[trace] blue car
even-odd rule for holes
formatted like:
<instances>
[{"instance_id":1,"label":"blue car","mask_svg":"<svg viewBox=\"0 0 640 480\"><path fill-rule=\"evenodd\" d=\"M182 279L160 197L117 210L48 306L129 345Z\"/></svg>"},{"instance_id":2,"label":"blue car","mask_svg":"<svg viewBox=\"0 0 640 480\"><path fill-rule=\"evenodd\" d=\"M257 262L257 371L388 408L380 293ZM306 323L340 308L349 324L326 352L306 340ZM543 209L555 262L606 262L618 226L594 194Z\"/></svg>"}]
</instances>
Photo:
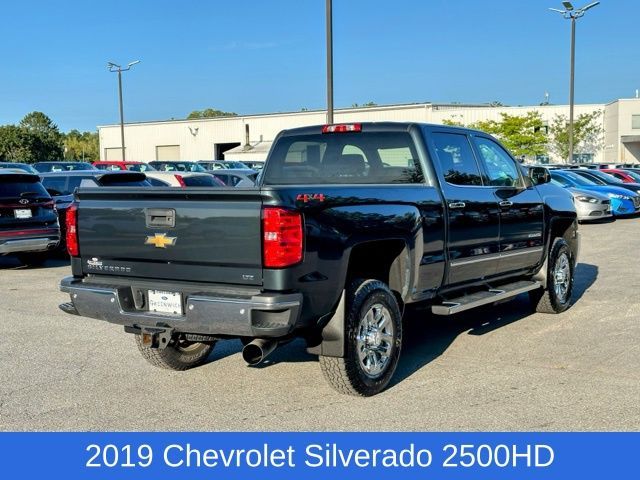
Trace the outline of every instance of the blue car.
<instances>
[{"instance_id":1,"label":"blue car","mask_svg":"<svg viewBox=\"0 0 640 480\"><path fill-rule=\"evenodd\" d=\"M640 195L637 194L627 189L611 185L599 185L594 182L571 171L564 171L552 170L550 172L553 182L563 187L567 188L572 187L584 190L589 190L607 195L611 200L612 212L614 216L631 215L640 211Z\"/></svg>"}]
</instances>

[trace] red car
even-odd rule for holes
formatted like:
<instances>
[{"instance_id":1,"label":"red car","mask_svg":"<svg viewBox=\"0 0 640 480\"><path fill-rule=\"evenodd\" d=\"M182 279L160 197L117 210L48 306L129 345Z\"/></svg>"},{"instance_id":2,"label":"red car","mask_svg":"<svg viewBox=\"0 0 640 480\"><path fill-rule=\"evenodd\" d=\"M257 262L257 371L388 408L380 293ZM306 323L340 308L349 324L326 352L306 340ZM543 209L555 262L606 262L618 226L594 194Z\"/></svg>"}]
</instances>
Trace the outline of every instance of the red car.
<instances>
[{"instance_id":1,"label":"red car","mask_svg":"<svg viewBox=\"0 0 640 480\"><path fill-rule=\"evenodd\" d=\"M101 170L117 171L124 170L141 172L150 171L156 170L151 166L146 163L142 162L130 161L97 161L93 162L93 166Z\"/></svg>"},{"instance_id":2,"label":"red car","mask_svg":"<svg viewBox=\"0 0 640 480\"><path fill-rule=\"evenodd\" d=\"M618 179L625 183L640 183L640 174L626 170L618 169L602 169L601 171L613 176Z\"/></svg>"}]
</instances>

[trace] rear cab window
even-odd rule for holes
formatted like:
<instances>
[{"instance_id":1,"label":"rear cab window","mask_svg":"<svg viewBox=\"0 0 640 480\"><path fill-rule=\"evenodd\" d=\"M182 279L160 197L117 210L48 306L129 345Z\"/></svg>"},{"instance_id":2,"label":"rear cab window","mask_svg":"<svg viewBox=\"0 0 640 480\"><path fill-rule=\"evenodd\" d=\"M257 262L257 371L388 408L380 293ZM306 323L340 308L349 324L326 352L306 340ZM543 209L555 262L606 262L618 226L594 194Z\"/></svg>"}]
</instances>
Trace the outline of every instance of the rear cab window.
<instances>
[{"instance_id":1,"label":"rear cab window","mask_svg":"<svg viewBox=\"0 0 640 480\"><path fill-rule=\"evenodd\" d=\"M436 157L444 178L447 183L460 186L483 186L483 180L481 171L466 134L435 132L431 135L435 149Z\"/></svg>"},{"instance_id":2,"label":"rear cab window","mask_svg":"<svg viewBox=\"0 0 640 480\"><path fill-rule=\"evenodd\" d=\"M311 184L402 184L423 183L424 179L413 140L407 131L382 132L378 131L370 132L359 132L299 135L285 136L281 137L276 144L265 167L264 185Z\"/></svg>"}]
</instances>

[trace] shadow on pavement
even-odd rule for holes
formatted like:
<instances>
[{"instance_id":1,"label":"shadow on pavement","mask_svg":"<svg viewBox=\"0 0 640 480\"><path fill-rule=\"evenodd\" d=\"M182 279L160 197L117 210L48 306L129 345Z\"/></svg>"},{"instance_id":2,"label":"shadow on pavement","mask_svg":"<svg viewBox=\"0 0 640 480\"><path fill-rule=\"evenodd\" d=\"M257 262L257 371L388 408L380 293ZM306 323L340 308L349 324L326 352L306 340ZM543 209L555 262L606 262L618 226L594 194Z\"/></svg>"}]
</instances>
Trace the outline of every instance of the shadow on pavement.
<instances>
[{"instance_id":1,"label":"shadow on pavement","mask_svg":"<svg viewBox=\"0 0 640 480\"><path fill-rule=\"evenodd\" d=\"M418 309L406 312L404 324L404 338L403 353L390 387L391 388L409 377L442 355L460 334L483 335L528 317L532 314L532 308L527 294L523 294L510 301L495 305L490 305L447 317L434 316L428 309ZM306 352L304 340L297 340L277 349L260 365L252 368L265 368L281 362L302 362L317 361L317 357ZM582 263L577 265L573 297L573 303L577 302L596 281L598 274L598 266ZM240 342L226 342L233 351L223 356L241 352Z\"/></svg>"},{"instance_id":2,"label":"shadow on pavement","mask_svg":"<svg viewBox=\"0 0 640 480\"><path fill-rule=\"evenodd\" d=\"M17 257L10 255L5 256L0 256L0 270L10 269L14 270L31 269L53 268L66 266L70 265L70 261L68 257L54 256L48 258L40 264L36 265L23 265Z\"/></svg>"}]
</instances>

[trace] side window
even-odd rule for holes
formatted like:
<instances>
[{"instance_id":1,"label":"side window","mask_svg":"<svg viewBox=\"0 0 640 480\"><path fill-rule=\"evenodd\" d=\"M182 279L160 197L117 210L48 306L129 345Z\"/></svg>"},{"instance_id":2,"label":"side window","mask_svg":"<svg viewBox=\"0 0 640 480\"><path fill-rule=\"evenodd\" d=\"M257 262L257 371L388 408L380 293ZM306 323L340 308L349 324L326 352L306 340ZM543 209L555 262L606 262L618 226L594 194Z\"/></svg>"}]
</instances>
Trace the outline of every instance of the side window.
<instances>
[{"instance_id":1,"label":"side window","mask_svg":"<svg viewBox=\"0 0 640 480\"><path fill-rule=\"evenodd\" d=\"M451 184L466 186L482 186L482 180L481 173L466 135L462 134L446 133L434 133L432 137L435 145L437 158L446 181Z\"/></svg>"},{"instance_id":2,"label":"side window","mask_svg":"<svg viewBox=\"0 0 640 480\"><path fill-rule=\"evenodd\" d=\"M571 185L565 178L559 175L551 173L552 181L563 187L570 187Z\"/></svg>"},{"instance_id":3,"label":"side window","mask_svg":"<svg viewBox=\"0 0 640 480\"><path fill-rule=\"evenodd\" d=\"M161 180L155 178L147 177L147 181L153 186L169 186L169 184Z\"/></svg>"},{"instance_id":4,"label":"side window","mask_svg":"<svg viewBox=\"0 0 640 480\"><path fill-rule=\"evenodd\" d=\"M490 186L518 187L523 187L523 182L518 167L515 162L505 150L495 142L486 138L480 137L475 137L474 140L480 154L481 159L487 171Z\"/></svg>"},{"instance_id":5,"label":"side window","mask_svg":"<svg viewBox=\"0 0 640 480\"><path fill-rule=\"evenodd\" d=\"M229 177L227 174L217 173L214 175L226 185L229 185Z\"/></svg>"}]
</instances>

